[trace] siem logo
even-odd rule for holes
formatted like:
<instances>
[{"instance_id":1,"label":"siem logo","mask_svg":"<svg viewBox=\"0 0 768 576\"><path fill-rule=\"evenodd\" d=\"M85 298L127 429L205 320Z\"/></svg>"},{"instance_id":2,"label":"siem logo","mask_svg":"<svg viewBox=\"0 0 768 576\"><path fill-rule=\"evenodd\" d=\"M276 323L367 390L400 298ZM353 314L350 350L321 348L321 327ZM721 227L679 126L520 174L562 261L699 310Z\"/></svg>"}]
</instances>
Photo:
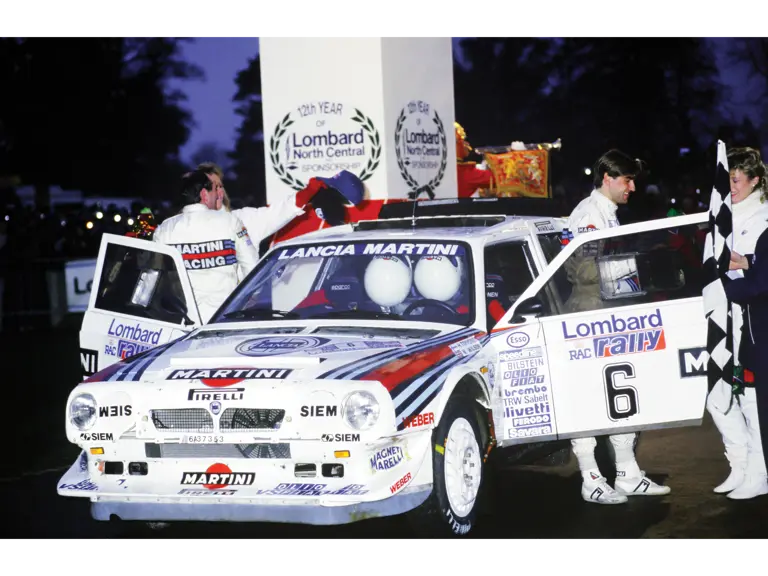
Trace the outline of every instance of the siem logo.
<instances>
[{"instance_id":1,"label":"siem logo","mask_svg":"<svg viewBox=\"0 0 768 576\"><path fill-rule=\"evenodd\" d=\"M360 434L323 434L320 439L324 442L358 442L360 439Z\"/></svg>"}]
</instances>

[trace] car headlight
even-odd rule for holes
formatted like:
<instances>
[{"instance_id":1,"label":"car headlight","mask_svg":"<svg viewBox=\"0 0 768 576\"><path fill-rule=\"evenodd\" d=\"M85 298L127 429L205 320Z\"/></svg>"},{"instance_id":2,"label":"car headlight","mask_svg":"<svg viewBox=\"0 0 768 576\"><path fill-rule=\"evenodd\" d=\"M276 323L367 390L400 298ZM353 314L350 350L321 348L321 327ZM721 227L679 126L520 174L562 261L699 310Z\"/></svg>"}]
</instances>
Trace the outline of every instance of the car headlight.
<instances>
[{"instance_id":1,"label":"car headlight","mask_svg":"<svg viewBox=\"0 0 768 576\"><path fill-rule=\"evenodd\" d=\"M77 428L82 431L90 428L95 424L97 417L97 404L95 398L90 394L80 394L74 398L70 405L69 411L70 417L70 422Z\"/></svg>"},{"instance_id":2,"label":"car headlight","mask_svg":"<svg viewBox=\"0 0 768 576\"><path fill-rule=\"evenodd\" d=\"M364 430L373 427L378 420L380 412L380 406L374 395L366 391L355 391L347 396L343 404L342 414L345 422L354 429L359 430Z\"/></svg>"}]
</instances>

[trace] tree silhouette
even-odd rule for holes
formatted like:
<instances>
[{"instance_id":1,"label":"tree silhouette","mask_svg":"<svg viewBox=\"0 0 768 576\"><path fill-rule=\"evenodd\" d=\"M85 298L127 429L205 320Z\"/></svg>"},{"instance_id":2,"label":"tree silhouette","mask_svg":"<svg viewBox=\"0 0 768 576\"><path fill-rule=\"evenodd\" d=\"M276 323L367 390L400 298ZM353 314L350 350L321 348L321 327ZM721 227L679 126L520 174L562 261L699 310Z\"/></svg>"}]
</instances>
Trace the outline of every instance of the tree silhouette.
<instances>
[{"instance_id":1,"label":"tree silhouette","mask_svg":"<svg viewBox=\"0 0 768 576\"><path fill-rule=\"evenodd\" d=\"M259 56L250 58L247 66L236 75L237 92L232 99L238 103L236 112L242 119L237 131L237 137L234 151L230 155L233 161L232 169L236 176L236 181L233 187L237 195L249 206L266 206L266 185L261 87L260 66Z\"/></svg>"},{"instance_id":2,"label":"tree silhouette","mask_svg":"<svg viewBox=\"0 0 768 576\"><path fill-rule=\"evenodd\" d=\"M228 180L234 177L231 167L231 159L228 151L215 142L203 142L191 156L192 165L196 166L204 162L214 162L220 167L224 173L226 179ZM229 187L229 182L226 186Z\"/></svg>"},{"instance_id":3,"label":"tree silhouette","mask_svg":"<svg viewBox=\"0 0 768 576\"><path fill-rule=\"evenodd\" d=\"M48 187L55 184L89 193L144 196L158 198L167 196L168 188L178 180L178 152L189 136L191 114L182 108L185 97L182 92L167 90L166 82L171 79L195 79L203 77L201 70L183 61L179 55L181 40L172 38L125 39L121 38L5 38L0 40L0 76L4 88L0 93L0 174L18 176L22 183L35 185L39 204L46 205Z\"/></svg>"},{"instance_id":4,"label":"tree silhouette","mask_svg":"<svg viewBox=\"0 0 768 576\"><path fill-rule=\"evenodd\" d=\"M675 179L682 168L680 148L689 148L691 158L700 159L701 148L711 145L721 120L717 107L722 97L715 60L705 40L693 38L573 38L551 39L517 38L480 38L463 40L461 45L468 67L455 63L455 93L457 121L463 124L473 145L505 145L516 139L531 142L550 142L562 137L563 150L550 154L553 184L561 183L574 199L591 188L591 178L583 172L604 152L614 146L646 161L654 180Z\"/></svg>"}]
</instances>

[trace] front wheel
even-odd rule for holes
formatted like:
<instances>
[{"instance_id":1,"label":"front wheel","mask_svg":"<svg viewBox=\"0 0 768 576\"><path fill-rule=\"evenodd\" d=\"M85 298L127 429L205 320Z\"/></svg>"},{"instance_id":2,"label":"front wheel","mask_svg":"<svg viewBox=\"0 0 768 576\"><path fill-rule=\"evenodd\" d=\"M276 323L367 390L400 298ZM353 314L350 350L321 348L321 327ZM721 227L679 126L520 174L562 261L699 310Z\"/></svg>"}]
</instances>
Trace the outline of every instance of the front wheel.
<instances>
[{"instance_id":1,"label":"front wheel","mask_svg":"<svg viewBox=\"0 0 768 576\"><path fill-rule=\"evenodd\" d=\"M483 452L478 417L473 408L474 400L464 397L455 397L449 401L442 418L433 433L432 449L433 467L433 489L428 499L420 507L409 513L408 518L419 532L436 536L468 534L474 524L478 505L478 498L483 482Z\"/></svg>"}]
</instances>

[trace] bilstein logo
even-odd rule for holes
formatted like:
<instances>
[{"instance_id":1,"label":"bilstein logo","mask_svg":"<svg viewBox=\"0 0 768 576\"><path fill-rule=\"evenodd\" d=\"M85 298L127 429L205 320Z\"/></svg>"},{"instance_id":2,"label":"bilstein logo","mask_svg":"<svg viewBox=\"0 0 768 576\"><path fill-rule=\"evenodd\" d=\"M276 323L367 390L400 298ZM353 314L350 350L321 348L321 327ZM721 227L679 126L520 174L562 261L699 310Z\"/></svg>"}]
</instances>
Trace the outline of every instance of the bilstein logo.
<instances>
[{"instance_id":1,"label":"bilstein logo","mask_svg":"<svg viewBox=\"0 0 768 576\"><path fill-rule=\"evenodd\" d=\"M434 191L440 184L444 176L447 165L447 147L446 136L443 124L437 112L428 103L418 100L410 101L402 110L397 120L394 134L396 155L400 174L410 188L409 197L414 200L422 193L426 193L430 199L434 198Z\"/></svg>"},{"instance_id":2,"label":"bilstein logo","mask_svg":"<svg viewBox=\"0 0 768 576\"><path fill-rule=\"evenodd\" d=\"M331 176L345 170L356 173L362 182L370 178L380 163L381 147L379 134L371 119L356 108L338 102L314 101L299 105L296 110L288 113L276 126L270 140L270 158L272 166L280 180L295 190L302 190L310 178L318 176Z\"/></svg>"}]
</instances>

